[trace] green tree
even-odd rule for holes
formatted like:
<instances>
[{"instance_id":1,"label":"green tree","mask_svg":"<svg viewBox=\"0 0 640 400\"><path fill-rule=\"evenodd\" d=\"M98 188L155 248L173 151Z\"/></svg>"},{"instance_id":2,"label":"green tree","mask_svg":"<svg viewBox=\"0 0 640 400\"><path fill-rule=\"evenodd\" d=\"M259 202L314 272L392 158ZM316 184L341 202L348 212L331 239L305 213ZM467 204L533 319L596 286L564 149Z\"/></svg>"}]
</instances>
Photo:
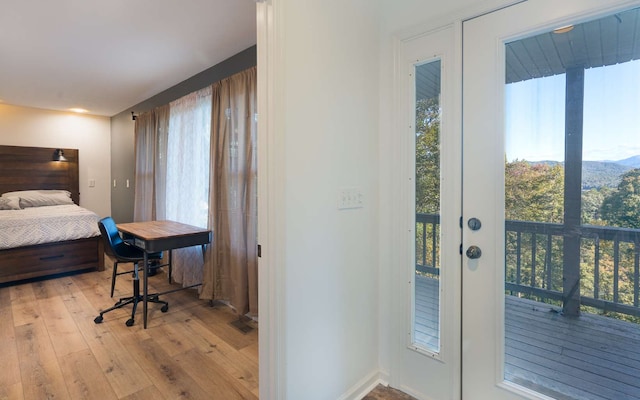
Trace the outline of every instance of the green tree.
<instances>
[{"instance_id":1,"label":"green tree","mask_svg":"<svg viewBox=\"0 0 640 400\"><path fill-rule=\"evenodd\" d=\"M581 218L582 224L595 225L603 226L606 223L602 220L601 211L601 206L605 198L611 194L612 189L605 187L593 188L582 192L582 197Z\"/></svg>"},{"instance_id":2,"label":"green tree","mask_svg":"<svg viewBox=\"0 0 640 400\"><path fill-rule=\"evenodd\" d=\"M602 218L607 221L610 225L627 228L640 229L640 167L629 171L624 174L616 190L610 193L604 200L602 204L601 211Z\"/></svg>"},{"instance_id":3,"label":"green tree","mask_svg":"<svg viewBox=\"0 0 640 400\"><path fill-rule=\"evenodd\" d=\"M533 164L524 160L517 160L505 163L505 219L514 220L553 223L561 223L563 219L563 204L564 170L561 164ZM552 241L547 244L547 236L531 233L524 233L519 236L514 232L507 232L505 247L506 264L505 272L507 281L542 288L557 290L562 287L560 274L554 272L561 263L562 251L562 241L556 237L548 238ZM552 277L547 281L547 273ZM533 296L537 300L541 300Z\"/></svg>"},{"instance_id":4,"label":"green tree","mask_svg":"<svg viewBox=\"0 0 640 400\"><path fill-rule=\"evenodd\" d=\"M563 206L564 170L560 164L553 165L543 164L532 164L523 160L516 160L512 162L507 162L505 168L505 199L506 219L513 220L559 223L563 222Z\"/></svg>"},{"instance_id":5,"label":"green tree","mask_svg":"<svg viewBox=\"0 0 640 400\"><path fill-rule=\"evenodd\" d=\"M417 100L416 105L416 147L415 151L416 155L416 213L438 214L440 209L440 142L439 138L440 132L440 107L438 98Z\"/></svg>"},{"instance_id":6,"label":"green tree","mask_svg":"<svg viewBox=\"0 0 640 400\"><path fill-rule=\"evenodd\" d=\"M440 210L440 106L438 97L429 99L421 99L416 102L415 141L415 178L416 202L415 207L416 213L429 214L439 214ZM433 235L439 236L439 230L435 233L422 224L416 224L416 262L420 264L435 267L439 266L438 253L437 251L434 260L431 256L433 252ZM426 240L422 240L423 234Z\"/></svg>"}]
</instances>

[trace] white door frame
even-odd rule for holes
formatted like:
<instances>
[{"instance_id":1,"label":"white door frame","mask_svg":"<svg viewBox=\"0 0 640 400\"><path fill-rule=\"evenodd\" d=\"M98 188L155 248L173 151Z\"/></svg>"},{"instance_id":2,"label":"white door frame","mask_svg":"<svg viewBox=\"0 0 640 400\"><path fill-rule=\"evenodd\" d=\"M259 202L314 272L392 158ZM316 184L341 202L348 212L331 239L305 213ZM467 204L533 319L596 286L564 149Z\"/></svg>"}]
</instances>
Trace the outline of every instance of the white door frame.
<instances>
[{"instance_id":1,"label":"white door frame","mask_svg":"<svg viewBox=\"0 0 640 400\"><path fill-rule=\"evenodd\" d=\"M258 123L258 243L261 247L261 256L258 260L259 311L259 397L264 400L285 398L285 347L284 327L286 315L284 311L285 275L282 269L284 254L284 218L279 218L284 213L282 208L284 165L282 158L276 156L283 154L282 142L278 136L279 118L273 111L282 101L282 95L274 90L274 82L281 82L280 72L273 66L281 64L281 54L278 50L282 36L275 23L281 18L274 11L273 3L278 0L258 1L256 7L257 45L257 97L259 114Z\"/></svg>"}]
</instances>

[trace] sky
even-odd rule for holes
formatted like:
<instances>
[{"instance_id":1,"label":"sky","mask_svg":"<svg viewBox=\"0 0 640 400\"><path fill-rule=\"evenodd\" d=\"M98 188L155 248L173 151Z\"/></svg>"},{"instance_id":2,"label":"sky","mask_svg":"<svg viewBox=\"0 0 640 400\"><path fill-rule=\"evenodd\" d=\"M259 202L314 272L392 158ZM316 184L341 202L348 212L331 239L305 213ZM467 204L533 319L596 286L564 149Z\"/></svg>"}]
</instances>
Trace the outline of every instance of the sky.
<instances>
[{"instance_id":1,"label":"sky","mask_svg":"<svg viewBox=\"0 0 640 400\"><path fill-rule=\"evenodd\" d=\"M640 154L640 60L610 66L587 69L585 73L583 160L595 161L610 160L619 160ZM550 76L506 85L505 99L506 103L506 136L505 140L507 161L512 161L516 159L533 161L548 160L564 161L564 105L565 75Z\"/></svg>"}]
</instances>

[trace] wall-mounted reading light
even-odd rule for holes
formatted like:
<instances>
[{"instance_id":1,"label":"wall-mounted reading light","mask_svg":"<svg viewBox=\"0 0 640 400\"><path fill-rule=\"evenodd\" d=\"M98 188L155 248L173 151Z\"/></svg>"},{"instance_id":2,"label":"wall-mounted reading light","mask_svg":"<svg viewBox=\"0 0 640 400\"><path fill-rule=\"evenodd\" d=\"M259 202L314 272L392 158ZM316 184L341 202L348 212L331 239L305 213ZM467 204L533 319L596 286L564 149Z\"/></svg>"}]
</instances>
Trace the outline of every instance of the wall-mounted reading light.
<instances>
[{"instance_id":1,"label":"wall-mounted reading light","mask_svg":"<svg viewBox=\"0 0 640 400\"><path fill-rule=\"evenodd\" d=\"M62 149L56 149L53 154L53 158L52 156L53 161L67 161L66 157L64 157L64 154Z\"/></svg>"}]
</instances>

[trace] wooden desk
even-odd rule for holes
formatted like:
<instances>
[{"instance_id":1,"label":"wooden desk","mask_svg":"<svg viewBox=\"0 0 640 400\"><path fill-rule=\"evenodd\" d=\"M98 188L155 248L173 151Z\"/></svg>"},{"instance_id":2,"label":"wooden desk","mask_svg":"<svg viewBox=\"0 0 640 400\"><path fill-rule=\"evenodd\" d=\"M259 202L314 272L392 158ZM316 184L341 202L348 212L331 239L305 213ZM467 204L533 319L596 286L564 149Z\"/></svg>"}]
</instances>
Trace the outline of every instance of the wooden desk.
<instances>
[{"instance_id":1,"label":"wooden desk","mask_svg":"<svg viewBox=\"0 0 640 400\"><path fill-rule=\"evenodd\" d=\"M171 263L171 250L180 248L201 245L204 253L205 246L211 242L212 238L212 234L210 230L189 225L173 221L148 221L144 222L138 222L117 224L117 227L120 231L129 235L134 238L134 245L144 251L144 262L145 270L143 282L143 314L144 328L147 329L148 276L147 272L148 258L148 254L163 251L169 251L169 260ZM173 290L168 292L160 293L158 295L165 294L176 290ZM200 286L194 285L189 287Z\"/></svg>"}]
</instances>

